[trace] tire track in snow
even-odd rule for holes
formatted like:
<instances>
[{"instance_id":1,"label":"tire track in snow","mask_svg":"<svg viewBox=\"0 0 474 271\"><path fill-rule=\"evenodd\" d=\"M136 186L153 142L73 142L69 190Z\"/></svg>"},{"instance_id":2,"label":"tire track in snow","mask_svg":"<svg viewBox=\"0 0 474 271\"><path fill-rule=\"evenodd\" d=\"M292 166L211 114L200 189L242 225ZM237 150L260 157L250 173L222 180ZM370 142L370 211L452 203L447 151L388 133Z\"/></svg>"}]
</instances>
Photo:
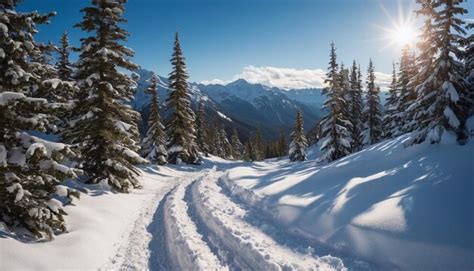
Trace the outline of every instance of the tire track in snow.
<instances>
[{"instance_id":1,"label":"tire track in snow","mask_svg":"<svg viewBox=\"0 0 474 271\"><path fill-rule=\"evenodd\" d=\"M199 233L203 236L203 239L214 254L217 255L220 261L227 264L230 269L239 271L242 270L248 270L252 268L250 266L242 260L234 257L233 253L227 250L224 244L220 241L218 236L212 231L211 231L202 218L203 215L198 213L199 212L194 202L193 195L193 187L198 180L195 180L192 184L188 186L186 190L184 199L188 205L188 214L195 224Z\"/></svg>"},{"instance_id":2,"label":"tire track in snow","mask_svg":"<svg viewBox=\"0 0 474 271\"><path fill-rule=\"evenodd\" d=\"M279 223L271 213L262 206L266 206L258 203L257 196L250 190L240 187L232 182L227 175L219 179L217 183L225 195L234 202L246 210L247 214L245 218L246 222L260 229L275 240L278 244L287 246L296 251L303 253L311 253L313 256L318 257L322 260L326 260L330 263L335 257L343 259L345 266L350 270L365 270L363 271L380 270L374 264L369 262L358 259L351 255L345 254L330 248L326 245L319 242L294 230L290 230L285 227L279 227ZM318 254L323 255L327 254L333 256L323 256L319 257ZM313 248L318 247L317 251Z\"/></svg>"},{"instance_id":3,"label":"tire track in snow","mask_svg":"<svg viewBox=\"0 0 474 271\"><path fill-rule=\"evenodd\" d=\"M164 223L166 243L170 260L177 269L182 270L228 270L228 267L221 263L204 240L202 235L198 233L197 226L188 214L189 207L185 199L185 192L190 185L204 176L205 172L189 180L186 180L176 187L164 201Z\"/></svg>"},{"instance_id":4,"label":"tire track in snow","mask_svg":"<svg viewBox=\"0 0 474 271\"><path fill-rule=\"evenodd\" d=\"M220 188L217 184L217 177L214 170L209 173L210 175L194 183L191 188L191 194L194 205L195 203L196 212L209 231L209 236L215 236L213 239L217 240L221 247L225 247L230 255L226 255L229 259L232 258L236 263L246 267L242 269L263 270L267 271L274 270L343 270L344 266L340 260L336 258L331 262L317 258L307 254L301 254L294 251L285 246L279 245L270 237L257 228L245 222L244 219L246 212L222 193Z\"/></svg>"}]
</instances>

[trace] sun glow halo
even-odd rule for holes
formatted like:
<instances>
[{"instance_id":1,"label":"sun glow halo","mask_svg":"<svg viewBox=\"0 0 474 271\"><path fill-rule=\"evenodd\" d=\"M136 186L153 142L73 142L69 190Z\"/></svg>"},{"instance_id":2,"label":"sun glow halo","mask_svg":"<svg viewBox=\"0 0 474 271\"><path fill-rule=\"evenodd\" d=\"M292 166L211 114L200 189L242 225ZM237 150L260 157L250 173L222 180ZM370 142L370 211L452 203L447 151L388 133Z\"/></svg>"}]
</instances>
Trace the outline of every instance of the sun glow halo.
<instances>
[{"instance_id":1,"label":"sun glow halo","mask_svg":"<svg viewBox=\"0 0 474 271\"><path fill-rule=\"evenodd\" d=\"M387 33L392 41L393 43L397 44L402 47L407 45L412 46L415 42L417 38L418 34L413 25L410 25L406 23L398 25L396 25L393 30L389 31L389 33Z\"/></svg>"},{"instance_id":2,"label":"sun glow halo","mask_svg":"<svg viewBox=\"0 0 474 271\"><path fill-rule=\"evenodd\" d=\"M386 9L384 5L380 2L381 10L385 13L386 17L386 23L389 23L383 26L378 24L374 25L382 31L382 36L378 39L384 41L383 47L380 49L383 50L389 47L397 49L402 48L406 46L413 48L415 47L419 37L419 34L416 17L413 11L413 7L403 8L401 3L399 0L398 12L397 16L393 16L393 14Z\"/></svg>"}]
</instances>

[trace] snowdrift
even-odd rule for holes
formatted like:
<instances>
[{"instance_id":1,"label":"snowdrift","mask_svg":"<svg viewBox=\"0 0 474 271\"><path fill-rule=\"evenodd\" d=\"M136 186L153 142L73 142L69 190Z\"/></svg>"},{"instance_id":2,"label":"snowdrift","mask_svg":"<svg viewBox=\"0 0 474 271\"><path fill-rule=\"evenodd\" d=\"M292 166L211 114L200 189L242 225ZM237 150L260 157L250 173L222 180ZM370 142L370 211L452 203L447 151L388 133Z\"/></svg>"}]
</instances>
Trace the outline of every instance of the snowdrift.
<instances>
[{"instance_id":1,"label":"snowdrift","mask_svg":"<svg viewBox=\"0 0 474 271\"><path fill-rule=\"evenodd\" d=\"M448 140L436 145L424 144L404 148L404 144L409 138L409 134L393 140L385 141L326 165L319 165L314 161L295 163L280 161L256 163L231 169L223 179L223 183L237 196L246 202L269 213L273 218L293 232L336 250L373 263L381 269L426 270L471 270L474 266L474 187L472 177L474 173L474 141L462 146Z\"/></svg>"},{"instance_id":2,"label":"snowdrift","mask_svg":"<svg viewBox=\"0 0 474 271\"><path fill-rule=\"evenodd\" d=\"M52 242L31 242L23 241L0 225L0 270L96 270L100 268L108 270L119 269L122 265L129 269L143 270L148 267L147 253L150 253L146 247L135 246L136 251L123 251L122 246L135 242L134 237L152 241L152 235L145 230L146 236L133 236L136 227L147 227L151 220L157 204L168 190L177 183L177 179L182 173L167 167L159 168L144 168L141 179L143 188L129 194L115 193L111 191L107 185L84 185L72 182L71 186L78 187L82 190L87 189L88 193L82 194L80 200L74 200L72 205L66 206L65 210L69 215L65 217L69 232L58 236ZM112 267L109 262L115 263Z\"/></svg>"}]
</instances>

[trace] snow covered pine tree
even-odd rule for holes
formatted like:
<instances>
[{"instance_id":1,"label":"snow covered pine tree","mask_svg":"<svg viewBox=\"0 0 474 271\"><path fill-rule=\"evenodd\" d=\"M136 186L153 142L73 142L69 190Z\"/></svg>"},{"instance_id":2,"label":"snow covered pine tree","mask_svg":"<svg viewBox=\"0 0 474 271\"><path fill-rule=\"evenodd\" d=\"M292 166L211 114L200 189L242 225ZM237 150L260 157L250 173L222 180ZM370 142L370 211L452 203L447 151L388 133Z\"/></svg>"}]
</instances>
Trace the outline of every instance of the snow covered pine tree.
<instances>
[{"instance_id":1,"label":"snow covered pine tree","mask_svg":"<svg viewBox=\"0 0 474 271\"><path fill-rule=\"evenodd\" d=\"M383 118L383 138L387 139L392 138L401 134L401 128L398 120L399 118L398 103L399 105L399 98L397 86L397 77L395 63L393 63L392 80L388 90L389 94L386 100L384 107L385 110Z\"/></svg>"},{"instance_id":2,"label":"snow covered pine tree","mask_svg":"<svg viewBox=\"0 0 474 271\"><path fill-rule=\"evenodd\" d=\"M416 99L416 94L414 88L414 84L413 80L416 76L415 60L413 56L413 52L411 51L410 46L406 45L402 50L402 55L400 61L399 72L397 80L397 94L398 92L397 101L397 113L394 117L398 127L396 133L393 135L396 136L413 131L415 127L415 123L413 120L413 116L408 109L409 109Z\"/></svg>"},{"instance_id":3,"label":"snow covered pine tree","mask_svg":"<svg viewBox=\"0 0 474 271\"><path fill-rule=\"evenodd\" d=\"M303 114L301 110L298 110L296 117L294 130L291 134L291 142L289 146L289 157L290 161L303 161L307 160L306 151L307 145L307 141L304 130Z\"/></svg>"},{"instance_id":4,"label":"snow covered pine tree","mask_svg":"<svg viewBox=\"0 0 474 271\"><path fill-rule=\"evenodd\" d=\"M364 112L365 125L364 126L364 144L369 145L379 142L381 138L382 134L382 120L380 100L379 94L380 90L378 86L376 86L375 81L374 67L371 59L368 68L367 83L367 87L366 106Z\"/></svg>"},{"instance_id":5,"label":"snow covered pine tree","mask_svg":"<svg viewBox=\"0 0 474 271\"><path fill-rule=\"evenodd\" d=\"M471 110L470 114L473 114L472 110L474 110L474 22L470 22L472 23L467 24L466 29L472 32L472 34L468 36L465 42L465 48L466 46L464 58L465 68L465 75L468 86L469 98L471 101Z\"/></svg>"},{"instance_id":6,"label":"snow covered pine tree","mask_svg":"<svg viewBox=\"0 0 474 271\"><path fill-rule=\"evenodd\" d=\"M161 121L159 100L157 92L157 85L159 80L157 75L153 73L150 79L150 85L146 91L151 95L150 109L150 113L148 121L148 130L142 142L142 155L152 163L158 163L159 165L163 165L167 163L167 156L166 145L167 141L165 132L164 131L164 126Z\"/></svg>"},{"instance_id":7,"label":"snow covered pine tree","mask_svg":"<svg viewBox=\"0 0 474 271\"><path fill-rule=\"evenodd\" d=\"M196 140L199 148L202 153L206 156L210 153L209 140L209 136L208 131L209 129L206 121L205 108L204 102L202 99L201 101L198 108L196 123L197 123L197 136Z\"/></svg>"},{"instance_id":8,"label":"snow covered pine tree","mask_svg":"<svg viewBox=\"0 0 474 271\"><path fill-rule=\"evenodd\" d=\"M349 120L343 119L342 109L345 105L345 102L342 96L341 86L339 76L335 47L334 43L331 43L330 59L326 82L329 86L323 90L328 97L323 106L329 110L328 115L324 117L321 123L322 143L320 148L322 153L320 160L330 162L340 158L350 153L351 149L350 140L350 132L348 128L350 124Z\"/></svg>"},{"instance_id":9,"label":"snow covered pine tree","mask_svg":"<svg viewBox=\"0 0 474 271\"><path fill-rule=\"evenodd\" d=\"M257 128L257 130L255 136L251 145L253 153L251 156L252 158L253 156L253 161L260 161L264 160L264 143L262 133L260 128Z\"/></svg>"},{"instance_id":10,"label":"snow covered pine tree","mask_svg":"<svg viewBox=\"0 0 474 271\"><path fill-rule=\"evenodd\" d=\"M243 159L242 158L243 149L244 147L239 138L238 133L236 128L234 128L233 133L231 137L232 153L232 157L237 160Z\"/></svg>"},{"instance_id":11,"label":"snow covered pine tree","mask_svg":"<svg viewBox=\"0 0 474 271\"><path fill-rule=\"evenodd\" d=\"M220 127L218 131L217 132L218 136L219 148L218 156L219 156L225 159L233 159L232 154L232 144L231 146L229 139L228 141L227 133L222 123L220 121Z\"/></svg>"},{"instance_id":12,"label":"snow covered pine tree","mask_svg":"<svg viewBox=\"0 0 474 271\"><path fill-rule=\"evenodd\" d=\"M350 132L352 141L351 144L351 151L353 152L358 151L362 148L363 140L362 136L363 112L362 88L359 82L360 71L358 71L355 60L353 63L350 74L350 99L351 103L349 117L350 115L351 128Z\"/></svg>"},{"instance_id":13,"label":"snow covered pine tree","mask_svg":"<svg viewBox=\"0 0 474 271\"><path fill-rule=\"evenodd\" d=\"M70 57L71 47L69 43L69 38L67 32L66 32L61 36L60 41L60 46L57 50L57 51L59 55L58 60L56 64L56 68L58 72L59 79L66 81L71 81L72 77L73 69L72 65L70 62Z\"/></svg>"},{"instance_id":14,"label":"snow covered pine tree","mask_svg":"<svg viewBox=\"0 0 474 271\"><path fill-rule=\"evenodd\" d=\"M470 22L472 23L467 24L466 29L471 31L471 35L469 35L465 41L465 48L466 46L464 58L465 66L465 75L468 86L469 98L471 101L471 111L474 110L474 54L474 22ZM472 116L474 112L470 112Z\"/></svg>"},{"instance_id":15,"label":"snow covered pine tree","mask_svg":"<svg viewBox=\"0 0 474 271\"><path fill-rule=\"evenodd\" d=\"M45 99L32 97L35 90L47 91L48 85L43 81L40 63L33 61L42 52L33 37L36 32L36 25L47 23L53 14L41 15L36 12L22 13L16 13L17 0L9 0L0 2L0 128L1 132L0 139L0 220L13 228L21 227L27 229L36 237L44 237L51 239L55 233L65 232L66 228L63 217L66 213L57 197L79 197L78 193L73 190L60 185L65 178L75 178L80 171L60 163L65 157L74 155L68 146L64 144L46 141L31 135L27 131L33 130L45 132L50 128L50 120L58 105Z\"/></svg>"},{"instance_id":16,"label":"snow covered pine tree","mask_svg":"<svg viewBox=\"0 0 474 271\"><path fill-rule=\"evenodd\" d=\"M196 137L196 120L195 115L191 107L190 96L187 83L186 81L188 77L179 40L178 33L176 33L174 45L174 51L171 60L173 69L169 77L169 83L170 93L166 101L167 105L167 110L171 112L171 117L166 125L166 131L169 139L168 144L168 162L175 164L179 164L183 162L190 164L200 164L200 159L198 151L198 147L195 141Z\"/></svg>"},{"instance_id":17,"label":"snow covered pine tree","mask_svg":"<svg viewBox=\"0 0 474 271\"><path fill-rule=\"evenodd\" d=\"M138 148L138 134L137 123L140 115L126 104L134 93L136 84L130 76L118 70L134 70L138 67L128 59L134 55L132 50L119 43L127 39L128 33L118 25L126 21L123 17L125 0L110 1L106 0L92 0L92 6L81 9L84 14L83 21L75 26L91 34L88 38L82 38L79 59L77 63L77 82L80 90L70 127L65 131L64 136L69 143L76 144L81 150L82 155L79 161L87 176L87 183L93 183L106 182L119 192L128 192L133 188L140 186L137 176L139 172L135 165L147 161L137 154Z\"/></svg>"},{"instance_id":18,"label":"snow covered pine tree","mask_svg":"<svg viewBox=\"0 0 474 271\"><path fill-rule=\"evenodd\" d=\"M457 139L460 143L465 142L467 135L465 125L472 103L469 99L468 89L464 79L464 65L454 57L460 58L463 54L459 46L465 42L465 31L461 26L465 23L460 17L468 11L461 7L462 0L455 1L451 0L435 0L429 8L428 0L423 1L419 12L432 21L432 25L424 23L422 41L420 48L421 54L424 58L418 61L421 76L422 80L416 88L418 95L416 102L411 109L415 112L416 134L413 143L420 143L426 140L432 143L439 143L446 131L455 132ZM423 65L432 61L433 65Z\"/></svg>"}]
</instances>

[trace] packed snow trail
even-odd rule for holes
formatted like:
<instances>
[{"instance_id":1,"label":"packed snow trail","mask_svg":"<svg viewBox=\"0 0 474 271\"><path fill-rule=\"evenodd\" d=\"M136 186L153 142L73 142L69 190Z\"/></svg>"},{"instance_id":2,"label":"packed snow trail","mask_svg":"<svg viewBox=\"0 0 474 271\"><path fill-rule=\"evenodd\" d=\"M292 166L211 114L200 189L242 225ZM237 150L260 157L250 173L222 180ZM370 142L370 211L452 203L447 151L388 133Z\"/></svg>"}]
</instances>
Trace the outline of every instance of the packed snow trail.
<instances>
[{"instance_id":1,"label":"packed snow trail","mask_svg":"<svg viewBox=\"0 0 474 271\"><path fill-rule=\"evenodd\" d=\"M317 255L333 255L320 257L321 260L330 262L339 261L338 258L343 259L344 266L349 270L361 270L368 271L381 269L370 262L361 260L352 255L335 250L309 236L306 236L290 228L283 227L282 224L273 217L274 214L269 211L261 204L252 204L259 198L254 194L231 182L226 174L217 182L223 193L247 212L245 217L245 221L253 226L258 228L268 235L279 244L289 247L295 251L302 253L312 254L313 256L318 257Z\"/></svg>"},{"instance_id":2,"label":"packed snow trail","mask_svg":"<svg viewBox=\"0 0 474 271\"><path fill-rule=\"evenodd\" d=\"M164 207L165 207L164 219L166 242L168 245L169 256L173 266L180 270L228 270L228 267L220 263L218 259L204 241L202 236L197 231L196 225L188 215L188 208L187 204L184 200L186 187L200 179L206 174L206 170L197 177L183 181L172 192L166 199Z\"/></svg>"},{"instance_id":3,"label":"packed snow trail","mask_svg":"<svg viewBox=\"0 0 474 271\"><path fill-rule=\"evenodd\" d=\"M246 211L228 198L217 184L219 177L215 170L211 170L207 176L198 180L192 184L192 200L196 207L197 213L205 223L210 233L217 238L220 245L230 252L238 263L242 263L253 270L345 270L344 265L340 259L328 256L321 258L313 257L312 255L299 253L292 250L287 247L277 244L274 240L259 229L245 222Z\"/></svg>"},{"instance_id":4,"label":"packed snow trail","mask_svg":"<svg viewBox=\"0 0 474 271\"><path fill-rule=\"evenodd\" d=\"M117 250L116 254L110 262L100 269L107 270L144 270L148 268L150 255L153 250L149 250L149 244L153 242L155 235L159 234L159 229L150 227L156 218L154 214L163 200L176 185L178 178L174 178L168 185L157 191L155 193L154 197L147 202L143 207L129 234L120 242L121 246Z\"/></svg>"}]
</instances>

